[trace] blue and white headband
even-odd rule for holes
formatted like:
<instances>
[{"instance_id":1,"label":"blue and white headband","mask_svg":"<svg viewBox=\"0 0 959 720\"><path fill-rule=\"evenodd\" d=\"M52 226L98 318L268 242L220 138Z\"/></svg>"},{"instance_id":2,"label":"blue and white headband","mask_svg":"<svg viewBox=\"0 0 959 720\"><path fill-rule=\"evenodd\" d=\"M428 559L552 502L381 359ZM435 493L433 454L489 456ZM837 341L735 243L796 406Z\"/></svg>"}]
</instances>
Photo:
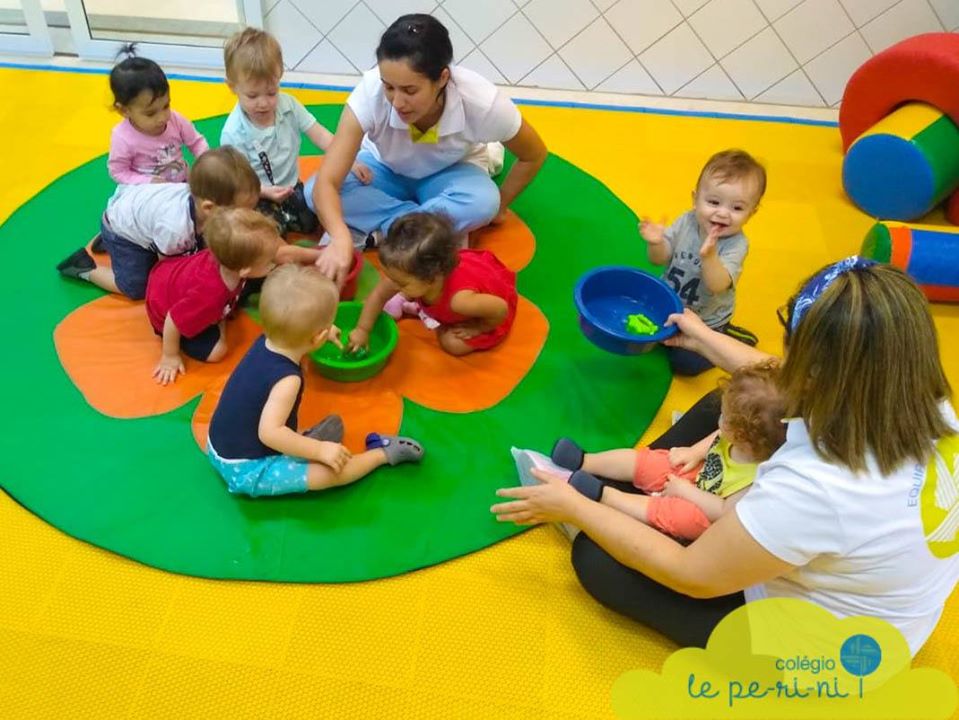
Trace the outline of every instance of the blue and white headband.
<instances>
[{"instance_id":1,"label":"blue and white headband","mask_svg":"<svg viewBox=\"0 0 959 720\"><path fill-rule=\"evenodd\" d=\"M859 256L851 256L826 267L807 282L798 293L793 309L790 321L790 332L795 332L802 318L808 310L833 282L841 275L854 270L866 268L877 264L875 260L866 259Z\"/></svg>"}]
</instances>

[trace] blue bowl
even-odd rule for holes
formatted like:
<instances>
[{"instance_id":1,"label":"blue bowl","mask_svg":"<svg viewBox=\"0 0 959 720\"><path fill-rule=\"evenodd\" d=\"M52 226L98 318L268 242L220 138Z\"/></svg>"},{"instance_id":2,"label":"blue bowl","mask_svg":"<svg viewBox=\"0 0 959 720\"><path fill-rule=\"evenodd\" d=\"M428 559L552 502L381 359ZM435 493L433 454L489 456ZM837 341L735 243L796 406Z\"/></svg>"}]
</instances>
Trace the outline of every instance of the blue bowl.
<instances>
[{"instance_id":1,"label":"blue bowl","mask_svg":"<svg viewBox=\"0 0 959 720\"><path fill-rule=\"evenodd\" d=\"M574 297L583 334L596 346L609 352L625 355L635 355L647 352L659 342L676 334L676 326L664 327L664 323L670 314L683 312L683 306L679 297L668 284L647 272L624 266L604 266L589 271L580 278L574 290ZM641 313L661 327L655 334L641 336L626 332L627 316Z\"/></svg>"}]
</instances>

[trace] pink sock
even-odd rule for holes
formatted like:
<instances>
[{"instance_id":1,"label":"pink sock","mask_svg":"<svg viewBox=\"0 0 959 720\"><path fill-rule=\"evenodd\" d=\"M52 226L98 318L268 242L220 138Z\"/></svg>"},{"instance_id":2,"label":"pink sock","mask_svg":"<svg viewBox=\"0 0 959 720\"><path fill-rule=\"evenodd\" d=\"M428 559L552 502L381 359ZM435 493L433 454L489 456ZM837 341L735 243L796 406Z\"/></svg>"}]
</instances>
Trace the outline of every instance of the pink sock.
<instances>
[{"instance_id":1,"label":"pink sock","mask_svg":"<svg viewBox=\"0 0 959 720\"><path fill-rule=\"evenodd\" d=\"M404 313L404 304L408 302L406 298L401 294L397 293L385 303L383 310L395 319L400 319Z\"/></svg>"},{"instance_id":2,"label":"pink sock","mask_svg":"<svg viewBox=\"0 0 959 720\"><path fill-rule=\"evenodd\" d=\"M395 319L401 319L404 315L411 316L417 316L419 313L419 303L408 299L400 293L397 293L384 304L384 311Z\"/></svg>"}]
</instances>

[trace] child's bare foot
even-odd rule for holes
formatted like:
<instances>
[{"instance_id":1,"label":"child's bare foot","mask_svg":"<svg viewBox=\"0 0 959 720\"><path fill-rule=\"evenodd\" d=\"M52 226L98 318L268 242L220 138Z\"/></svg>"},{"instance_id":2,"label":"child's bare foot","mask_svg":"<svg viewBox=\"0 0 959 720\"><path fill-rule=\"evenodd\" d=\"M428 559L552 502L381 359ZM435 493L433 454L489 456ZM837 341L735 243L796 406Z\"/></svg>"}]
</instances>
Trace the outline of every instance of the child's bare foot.
<instances>
[{"instance_id":1,"label":"child's bare foot","mask_svg":"<svg viewBox=\"0 0 959 720\"><path fill-rule=\"evenodd\" d=\"M380 448L384 450L389 464L394 465L406 462L418 462L422 459L424 451L421 445L411 438L397 435L385 435L377 433L369 433L366 438L366 449L371 450Z\"/></svg>"}]
</instances>

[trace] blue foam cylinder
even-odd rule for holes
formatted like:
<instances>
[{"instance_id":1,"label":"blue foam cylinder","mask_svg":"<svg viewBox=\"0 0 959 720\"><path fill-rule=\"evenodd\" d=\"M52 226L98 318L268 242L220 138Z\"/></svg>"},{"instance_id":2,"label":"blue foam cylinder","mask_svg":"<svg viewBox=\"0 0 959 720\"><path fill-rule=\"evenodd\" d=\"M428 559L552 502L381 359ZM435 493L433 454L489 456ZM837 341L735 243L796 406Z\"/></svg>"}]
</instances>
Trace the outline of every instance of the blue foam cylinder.
<instances>
[{"instance_id":1,"label":"blue foam cylinder","mask_svg":"<svg viewBox=\"0 0 959 720\"><path fill-rule=\"evenodd\" d=\"M933 107L919 103L909 103L895 110L858 138L848 149L843 166L843 185L848 195L861 210L879 219L911 221L925 214L959 187L959 127L948 117Z\"/></svg>"},{"instance_id":2,"label":"blue foam cylinder","mask_svg":"<svg viewBox=\"0 0 959 720\"><path fill-rule=\"evenodd\" d=\"M847 193L859 208L871 216L884 219L911 220L923 215L933 206L935 197L935 180L932 171L921 150L906 139L888 135L873 135L861 139L850 148L843 165L843 184Z\"/></svg>"}]
</instances>

